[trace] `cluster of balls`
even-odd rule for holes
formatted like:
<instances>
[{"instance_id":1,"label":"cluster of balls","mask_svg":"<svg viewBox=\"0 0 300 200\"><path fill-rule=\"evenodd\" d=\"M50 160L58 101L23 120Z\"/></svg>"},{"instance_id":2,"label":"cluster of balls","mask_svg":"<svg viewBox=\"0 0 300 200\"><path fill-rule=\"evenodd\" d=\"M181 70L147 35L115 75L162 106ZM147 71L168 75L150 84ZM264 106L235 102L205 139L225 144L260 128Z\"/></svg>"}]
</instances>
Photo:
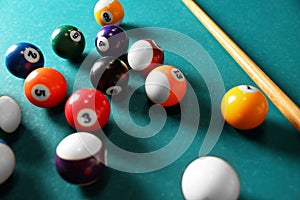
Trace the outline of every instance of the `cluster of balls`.
<instances>
[{"instance_id":1,"label":"cluster of balls","mask_svg":"<svg viewBox=\"0 0 300 200\"><path fill-rule=\"evenodd\" d=\"M56 149L55 161L56 169L63 179L73 184L84 185L92 183L98 179L103 172L107 161L107 153L100 139L93 134L107 124L110 114L110 106L107 96L117 95L125 90L129 78L127 74L130 68L145 75L145 93L152 102L167 107L176 105L184 98L186 91L186 79L183 73L176 67L164 64L164 51L156 41L149 39L137 40L129 49L129 39L124 29L119 26L124 18L124 8L118 0L99 0L94 7L95 19L102 27L96 35L95 44L96 49L102 57L94 62L90 72L90 80L94 88L84 88L76 91L69 96L65 104L65 116L67 121L77 132L69 135L60 142ZM23 42L12 45L7 51L6 58L6 65L8 70L17 77L25 79L24 84L24 93L28 100L34 105L45 108L57 107L66 97L67 91L67 82L63 75L56 69L44 67L44 57L40 49L32 44ZM219 196L230 199L236 199L239 192L239 181L236 174L229 164L219 158L209 157L195 160L186 170L182 180L182 189L185 197L194 199ZM267 115L268 105L265 97L259 90L252 86L242 85L229 90L224 96L221 105L221 111L227 123L238 129L245 130L253 129L261 124ZM59 56L66 59L76 59L82 55L85 47L85 37L78 28L68 25L56 27L51 36L52 50ZM4 168L9 176L5 177L0 176L0 183L5 181L11 175L15 160L12 150L7 151L8 145L0 140L0 152L6 151L9 162ZM209 180L204 185L219 183L219 186L211 186L211 190L199 191L200 186L207 177L207 173L214 174L213 181ZM18 125L17 123L11 124L0 121L1 129L6 129L10 132L15 130ZM233 187L222 188L230 179ZM11 102L13 108L18 111L18 106ZM15 116L20 121L20 110ZM222 169L225 173L219 173ZM214 192L218 190L223 192Z\"/></svg>"},{"instance_id":2,"label":"cluster of balls","mask_svg":"<svg viewBox=\"0 0 300 200\"><path fill-rule=\"evenodd\" d=\"M53 68L45 67L44 56L41 50L36 46L27 42L16 43L7 49L5 62L8 71L15 76L24 80L24 93L29 102L36 106L43 108L52 108L58 106L66 100L65 107L65 116L67 121L77 132L64 138L58 145L55 157L56 168L62 178L71 183L82 185L92 183L101 175L106 162L106 151L100 139L93 134L107 124L110 114L110 105L107 96L116 95L123 91L128 83L127 73L129 69L128 64L133 70L149 73L145 84L147 95L153 102L166 106L176 105L183 97L186 89L185 77L177 68L163 64L164 58L164 52L155 41L148 39L138 41L131 46L127 59L129 63L119 58L127 53L129 45L129 39L124 29L119 26L124 15L123 6L117 1L99 1L95 6L95 19L103 26L96 35L95 44L97 50L102 57L93 64L90 74L92 84L95 88L85 88L75 91L66 99L68 84L62 73ZM81 57L85 48L85 38L82 32L76 27L69 25L63 25L56 28L51 34L51 43L53 51L61 58L73 60ZM12 132L9 122L5 121L1 124L1 128ZM18 122L11 117L14 126ZM19 112L13 112L16 116Z\"/></svg>"}]
</instances>

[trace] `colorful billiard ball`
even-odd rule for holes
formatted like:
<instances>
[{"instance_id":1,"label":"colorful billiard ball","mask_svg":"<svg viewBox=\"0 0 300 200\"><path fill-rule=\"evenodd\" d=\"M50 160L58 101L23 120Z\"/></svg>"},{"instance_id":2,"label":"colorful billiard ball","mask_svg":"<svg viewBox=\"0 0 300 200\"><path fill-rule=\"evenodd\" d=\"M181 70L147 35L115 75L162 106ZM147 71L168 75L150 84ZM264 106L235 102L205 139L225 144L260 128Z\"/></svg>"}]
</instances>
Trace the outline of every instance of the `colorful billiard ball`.
<instances>
[{"instance_id":1,"label":"colorful billiard ball","mask_svg":"<svg viewBox=\"0 0 300 200\"><path fill-rule=\"evenodd\" d=\"M114 25L107 25L103 27L102 27L97 34L95 41L95 44L96 48L100 55L105 56L110 56L119 57L125 53L126 53L129 45L129 41L128 37L126 33L121 27Z\"/></svg>"},{"instance_id":2,"label":"colorful billiard ball","mask_svg":"<svg viewBox=\"0 0 300 200\"><path fill-rule=\"evenodd\" d=\"M74 128L78 131L96 132L106 125L109 119L110 113L110 106L109 102L107 98L104 94L97 90L93 88L84 88L76 91L69 97L65 105L65 116L68 123Z\"/></svg>"},{"instance_id":3,"label":"colorful billiard ball","mask_svg":"<svg viewBox=\"0 0 300 200\"><path fill-rule=\"evenodd\" d=\"M51 36L51 42L53 51L59 56L66 59L73 59L80 58L84 50L85 46L85 38L82 32L77 28L71 25L64 25L57 27L53 32Z\"/></svg>"},{"instance_id":4,"label":"colorful billiard ball","mask_svg":"<svg viewBox=\"0 0 300 200\"><path fill-rule=\"evenodd\" d=\"M220 200L227 199L234 200L238 199L240 192L240 183L239 178L232 166L222 159L217 157L211 156L207 156L205 157L201 157L197 159L190 163L183 173L181 185L182 185L182 191L185 199L209 199Z\"/></svg>"},{"instance_id":5,"label":"colorful billiard ball","mask_svg":"<svg viewBox=\"0 0 300 200\"><path fill-rule=\"evenodd\" d=\"M39 48L32 44L25 42L21 42L13 45L9 47L6 53L5 60L6 66L9 72L15 76L21 78L26 78L27 75L32 71L38 68L40 68L44 66L44 58L43 54Z\"/></svg>"},{"instance_id":6,"label":"colorful billiard ball","mask_svg":"<svg viewBox=\"0 0 300 200\"><path fill-rule=\"evenodd\" d=\"M124 17L124 9L121 3L117 0L100 0L95 4L94 9L94 17L97 22L102 26L116 24L114 25L119 25L121 24Z\"/></svg>"},{"instance_id":7,"label":"colorful billiard ball","mask_svg":"<svg viewBox=\"0 0 300 200\"><path fill-rule=\"evenodd\" d=\"M7 133L11 133L15 131L19 126L21 122L22 115L20 107L18 103L12 98L8 96L1 96L0 99L0 129Z\"/></svg>"},{"instance_id":8,"label":"colorful billiard ball","mask_svg":"<svg viewBox=\"0 0 300 200\"><path fill-rule=\"evenodd\" d=\"M55 107L63 101L66 96L68 87L66 80L62 74L58 71L52 68L40 68L33 71L29 74L25 80L24 85L24 89L25 95L30 102L35 105L39 107L46 108Z\"/></svg>"},{"instance_id":9,"label":"colorful billiard ball","mask_svg":"<svg viewBox=\"0 0 300 200\"><path fill-rule=\"evenodd\" d=\"M7 144L7 143L0 139L0 184L4 183L13 173L14 171L16 162L15 155L13 151Z\"/></svg>"},{"instance_id":10,"label":"colorful billiard ball","mask_svg":"<svg viewBox=\"0 0 300 200\"><path fill-rule=\"evenodd\" d=\"M249 85L241 85L232 88L224 95L221 104L221 112L226 122L233 127L237 129L244 130L248 130L253 129L259 126L265 119L267 115L268 111L268 104L267 100L261 91L254 87Z\"/></svg>"},{"instance_id":11,"label":"colorful billiard ball","mask_svg":"<svg viewBox=\"0 0 300 200\"><path fill-rule=\"evenodd\" d=\"M163 65L156 68L149 73L146 79L145 83L145 87L146 93L149 99L154 103L159 104L163 106L172 106L178 104L182 100L185 95L186 91L186 79L182 72L178 69L172 66L167 65Z\"/></svg>"},{"instance_id":12,"label":"colorful billiard ball","mask_svg":"<svg viewBox=\"0 0 300 200\"><path fill-rule=\"evenodd\" d=\"M107 152L104 147L102 141L96 136L90 133L84 132L78 132L69 135L62 139L58 145L57 145L55 157L55 164L57 171L62 178L66 181L73 184L80 185L86 185L91 184L101 177L104 171L106 165L107 159Z\"/></svg>"},{"instance_id":13,"label":"colorful billiard ball","mask_svg":"<svg viewBox=\"0 0 300 200\"><path fill-rule=\"evenodd\" d=\"M93 65L90 72L90 77L92 85L97 89L104 93L108 95L115 95L120 93L126 86L128 82L128 78L127 71L128 73L128 68L124 62L119 59L117 59L113 57L104 57L97 60L96 61Z\"/></svg>"},{"instance_id":14,"label":"colorful billiard ball","mask_svg":"<svg viewBox=\"0 0 300 200\"><path fill-rule=\"evenodd\" d=\"M131 68L138 71L145 71L146 74L156 67L163 64L164 60L164 51L156 41L149 39L144 39L136 41L129 49L128 52L128 62Z\"/></svg>"}]
</instances>

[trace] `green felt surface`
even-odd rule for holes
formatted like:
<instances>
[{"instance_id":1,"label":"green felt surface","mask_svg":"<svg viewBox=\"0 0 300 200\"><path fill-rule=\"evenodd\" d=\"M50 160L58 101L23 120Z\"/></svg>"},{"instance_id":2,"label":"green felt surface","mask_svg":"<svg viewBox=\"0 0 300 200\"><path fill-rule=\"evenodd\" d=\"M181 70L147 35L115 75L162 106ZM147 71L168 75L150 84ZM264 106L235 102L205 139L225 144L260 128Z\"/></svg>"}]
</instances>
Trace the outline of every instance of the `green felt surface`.
<instances>
[{"instance_id":1,"label":"green felt surface","mask_svg":"<svg viewBox=\"0 0 300 200\"><path fill-rule=\"evenodd\" d=\"M22 111L22 122L18 130L11 134L0 134L10 144L16 155L16 168L12 177L4 184L0 186L0 199L7 199L184 199L181 190L181 177L187 165L199 155L199 151L209 128L211 115L221 96L219 92L240 84L248 84L255 85L251 80L182 3L178 0L143 0L139 1L121 0L125 10L123 26L128 31L131 44L139 38L150 37L157 40L166 51L165 63L179 67L185 74L198 100L192 111L187 110L189 116L181 118L181 114L186 114L184 109L180 112L178 108L167 110L168 117L164 126L155 136L147 138L138 138L128 135L119 126L116 120L129 121L126 114L118 114L123 111L122 102L116 102L112 105L114 113L104 130L107 136L107 140L128 151L139 153L152 152L162 148L171 142L182 124L184 130L175 144L179 148L173 148L173 152L183 151L170 165L154 171L145 173L130 173L109 167L99 181L89 187L80 187L69 184L60 178L54 166L54 155L56 146L61 139L75 130L68 126L63 113L64 105L49 109L38 108L30 104L23 94L23 80L12 76L6 69L4 61L6 49L16 42L27 41L37 45L45 55L45 66L57 69L65 76L68 82L68 96L74 89L91 85L86 75L91 62L99 57L95 52L94 39L100 27L94 20L93 9L96 0L90 1L48 1L42 0L30 1L0 0L0 94L12 96L20 104ZM300 4L299 0L250 1L236 0L196 1L232 38L291 98L298 106L300 103L299 72L300 54ZM235 168L240 178L241 186L240 199L299 199L300 195L300 136L269 100L269 111L266 121L257 129L247 132L238 131L225 124L220 137L216 144L208 154L223 158ZM86 37L85 59L79 62L73 62L57 57L51 49L50 36L53 30L61 24L70 24L78 27ZM143 87L139 87L134 93L129 105L130 114L137 127L151 123L148 111L151 105L145 96ZM167 155L162 155L146 164L137 159L129 160L108 149L108 157L110 165L135 167L156 163L173 156L172 151ZM200 112L199 124L192 123L198 116L193 113L198 108ZM191 91L189 98L185 99L184 105L191 105L193 95ZM177 39L185 37L186 41L181 41ZM168 36L173 32L176 37ZM136 28L145 28L135 32ZM213 71L216 66L217 74ZM131 87L135 84L133 79Z\"/></svg>"}]
</instances>

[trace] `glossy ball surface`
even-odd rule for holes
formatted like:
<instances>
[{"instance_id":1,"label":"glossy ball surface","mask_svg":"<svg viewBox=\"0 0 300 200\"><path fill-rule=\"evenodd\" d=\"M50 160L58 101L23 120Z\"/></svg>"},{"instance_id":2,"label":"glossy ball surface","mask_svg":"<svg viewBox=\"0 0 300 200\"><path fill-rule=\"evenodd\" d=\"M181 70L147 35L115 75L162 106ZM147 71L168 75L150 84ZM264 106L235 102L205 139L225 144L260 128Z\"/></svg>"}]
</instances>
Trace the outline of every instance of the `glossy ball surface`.
<instances>
[{"instance_id":1,"label":"glossy ball surface","mask_svg":"<svg viewBox=\"0 0 300 200\"><path fill-rule=\"evenodd\" d=\"M4 183L12 174L14 171L16 162L15 155L13 151L7 144L7 143L0 139L0 156L1 154L0 161L0 184Z\"/></svg>"},{"instance_id":2,"label":"glossy ball surface","mask_svg":"<svg viewBox=\"0 0 300 200\"><path fill-rule=\"evenodd\" d=\"M25 42L21 42L13 45L9 47L6 53L5 59L5 63L7 68L10 73L17 77L25 79L30 72L38 68L40 68L44 66L44 58L43 54L39 48L32 44Z\"/></svg>"},{"instance_id":3,"label":"glossy ball surface","mask_svg":"<svg viewBox=\"0 0 300 200\"><path fill-rule=\"evenodd\" d=\"M209 199L220 200L229 199L233 200L238 199L240 192L240 182L237 174L233 168L224 160L216 157L208 156L206 157L201 157L195 160L191 163L186 168L182 177L182 191L185 199Z\"/></svg>"},{"instance_id":4,"label":"glossy ball surface","mask_svg":"<svg viewBox=\"0 0 300 200\"><path fill-rule=\"evenodd\" d=\"M62 140L58 145L56 149L55 160L55 164L57 171L63 179L70 183L80 185L85 185L90 184L96 181L103 173L107 160L106 156L106 151L103 146L102 141L96 136L92 134L84 132L78 132L69 135Z\"/></svg>"},{"instance_id":5,"label":"glossy ball surface","mask_svg":"<svg viewBox=\"0 0 300 200\"><path fill-rule=\"evenodd\" d=\"M256 88L252 86L246 85L241 85L233 88L228 91L223 97L221 104L221 111L224 118L227 123L233 127L237 129L244 130L248 130L253 129L259 126L265 119L267 115L268 111L268 104L267 100L261 91Z\"/></svg>"},{"instance_id":6,"label":"glossy ball surface","mask_svg":"<svg viewBox=\"0 0 300 200\"><path fill-rule=\"evenodd\" d=\"M15 131L19 126L21 122L22 115L20 107L18 103L12 98L8 96L1 96L0 99L0 129L7 133L11 133Z\"/></svg>"},{"instance_id":7,"label":"glossy ball surface","mask_svg":"<svg viewBox=\"0 0 300 200\"><path fill-rule=\"evenodd\" d=\"M98 24L103 25L101 26L116 24L114 25L119 25L121 24L124 17L124 9L121 3L117 0L100 0L95 4L94 9L94 17Z\"/></svg>"},{"instance_id":8,"label":"glossy ball surface","mask_svg":"<svg viewBox=\"0 0 300 200\"><path fill-rule=\"evenodd\" d=\"M74 92L68 99L65 105L65 115L66 119L70 125L78 131L94 132L100 129L106 125L109 119L110 113L110 105L108 100L106 96L99 91L95 89L89 88L84 88Z\"/></svg>"},{"instance_id":9,"label":"glossy ball surface","mask_svg":"<svg viewBox=\"0 0 300 200\"><path fill-rule=\"evenodd\" d=\"M69 25L64 25L57 27L53 32L51 36L51 42L53 51L59 56L66 59L75 59L81 57L85 47L85 38L82 32L77 28L73 26Z\"/></svg>"},{"instance_id":10,"label":"glossy ball surface","mask_svg":"<svg viewBox=\"0 0 300 200\"><path fill-rule=\"evenodd\" d=\"M108 95L115 95L120 93L126 86L128 82L128 78L127 71L128 73L128 68L124 62L118 59L116 59L112 57L104 57L97 60L96 61L91 69L90 74L91 83L95 88Z\"/></svg>"},{"instance_id":11,"label":"glossy ball surface","mask_svg":"<svg viewBox=\"0 0 300 200\"><path fill-rule=\"evenodd\" d=\"M163 106L172 106L178 104L182 100L185 95L186 91L186 79L182 72L178 69L172 66L167 65L163 65L156 68L149 73L146 79L145 83L145 87L146 93L149 99L154 103L159 104Z\"/></svg>"},{"instance_id":12,"label":"glossy ball surface","mask_svg":"<svg viewBox=\"0 0 300 200\"><path fill-rule=\"evenodd\" d=\"M129 41L128 37L126 33L121 27L114 25L107 25L103 27L102 27L97 34L95 41L95 44L96 48L100 55L104 56L108 56L119 57L124 54L125 54L128 48L129 42Z\"/></svg>"},{"instance_id":13,"label":"glossy ball surface","mask_svg":"<svg viewBox=\"0 0 300 200\"><path fill-rule=\"evenodd\" d=\"M39 107L47 108L54 107L63 101L66 96L68 87L66 80L62 74L58 71L54 69L50 68L40 68L33 71L29 74L25 80L24 85L24 89L25 95L30 102L35 105Z\"/></svg>"},{"instance_id":14,"label":"glossy ball surface","mask_svg":"<svg viewBox=\"0 0 300 200\"><path fill-rule=\"evenodd\" d=\"M153 40L147 39L142 39L144 40L139 40L134 43L133 44L130 48L128 52L128 62L131 68L135 70L140 71L146 70L148 73L153 69L158 66L163 64L164 60L164 52L163 50L158 43Z\"/></svg>"}]
</instances>

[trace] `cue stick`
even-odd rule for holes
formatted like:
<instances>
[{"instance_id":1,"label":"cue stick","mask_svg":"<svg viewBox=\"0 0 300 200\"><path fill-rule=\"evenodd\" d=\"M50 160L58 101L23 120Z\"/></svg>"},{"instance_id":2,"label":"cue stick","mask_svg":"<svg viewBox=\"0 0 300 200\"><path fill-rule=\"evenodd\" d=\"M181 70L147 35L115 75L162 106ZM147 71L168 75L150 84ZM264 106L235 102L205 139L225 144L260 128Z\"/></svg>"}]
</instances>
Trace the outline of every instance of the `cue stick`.
<instances>
[{"instance_id":1,"label":"cue stick","mask_svg":"<svg viewBox=\"0 0 300 200\"><path fill-rule=\"evenodd\" d=\"M245 52L238 47L233 41L199 6L192 0L181 0L188 8L224 48L240 66L248 75L261 89L266 95L293 126L300 132L300 109L270 78L247 56Z\"/></svg>"}]
</instances>

